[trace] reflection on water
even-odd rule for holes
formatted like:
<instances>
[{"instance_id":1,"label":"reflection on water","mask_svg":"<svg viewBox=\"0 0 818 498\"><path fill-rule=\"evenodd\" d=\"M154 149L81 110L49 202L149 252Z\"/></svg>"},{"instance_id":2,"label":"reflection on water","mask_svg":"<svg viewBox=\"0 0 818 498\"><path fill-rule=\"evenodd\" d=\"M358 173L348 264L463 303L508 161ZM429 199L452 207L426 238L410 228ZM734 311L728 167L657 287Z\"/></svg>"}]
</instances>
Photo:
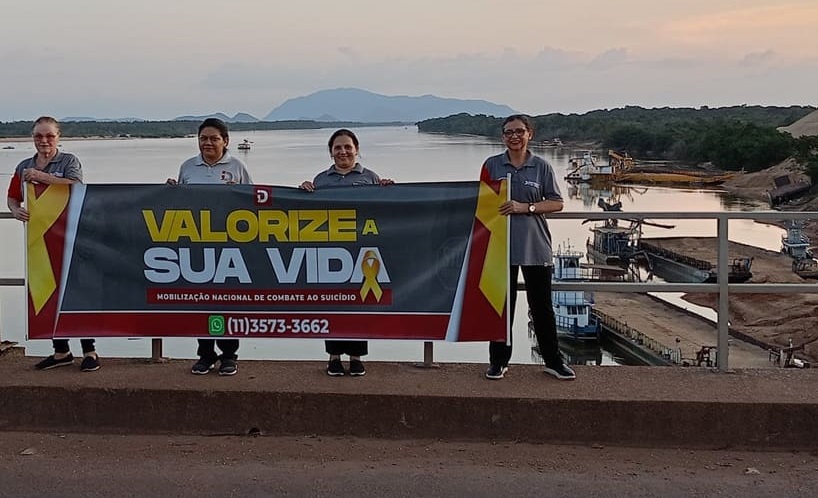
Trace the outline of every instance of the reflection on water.
<instances>
[{"instance_id":1,"label":"reflection on water","mask_svg":"<svg viewBox=\"0 0 818 498\"><path fill-rule=\"evenodd\" d=\"M355 128L360 140L361 162L381 175L402 182L455 181L476 180L485 157L503 152L500 141L482 137L421 134L413 127ZM82 161L85 181L91 183L163 183L167 177L176 177L181 162L197 153L196 137L173 139L81 140L64 141L62 150L76 154ZM571 186L563 180L570 167L568 160L576 151L563 147L534 150L554 166L565 200L565 211L599 211L598 199L623 202L623 211L710 211L767 209L764 204L734 198L718 190L580 184ZM295 186L331 165L326 141L334 129L239 132L232 137L234 144L246 139L253 142L252 150L240 154L256 183ZM242 358L305 359L324 359L322 341L282 339L245 340L240 351ZM4 339L23 342L25 300L22 289L0 287L0 328ZM22 277L23 234L21 225L13 220L0 220L0 249L5 257L0 259L0 277ZM747 220L734 220L729 223L730 240L778 251L783 230ZM372 341L370 358L374 360L421 360L423 345L419 342L393 341ZM435 361L487 362L487 344L451 344L442 342L435 345ZM678 227L672 231L646 226L643 236L716 236L716 225L714 220L666 220ZM583 246L590 233L582 220L552 220L550 224L554 245ZM108 356L150 356L150 340L109 339L99 341L99 351ZM516 311L512 362L533 362L527 331L527 310L521 304ZM11 144L15 149L0 150L0 182L5 187L16 164L35 152L30 140ZM602 344L602 350L573 350L571 361L599 364L615 364L624 362ZM166 339L165 352L172 357L192 357L196 349L193 339ZM46 354L51 348L47 340L25 343L31 354Z\"/></svg>"}]
</instances>

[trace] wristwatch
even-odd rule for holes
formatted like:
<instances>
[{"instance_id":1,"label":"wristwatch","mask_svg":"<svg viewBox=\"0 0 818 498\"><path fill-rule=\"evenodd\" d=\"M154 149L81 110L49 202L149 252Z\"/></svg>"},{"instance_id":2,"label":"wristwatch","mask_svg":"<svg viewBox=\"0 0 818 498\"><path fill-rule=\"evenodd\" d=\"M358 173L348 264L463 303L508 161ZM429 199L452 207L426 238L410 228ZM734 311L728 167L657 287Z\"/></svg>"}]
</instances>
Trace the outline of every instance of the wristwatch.
<instances>
[{"instance_id":1,"label":"wristwatch","mask_svg":"<svg viewBox=\"0 0 818 498\"><path fill-rule=\"evenodd\" d=\"M529 203L528 210L528 211L530 214L534 214L536 209L536 207L534 203Z\"/></svg>"}]
</instances>

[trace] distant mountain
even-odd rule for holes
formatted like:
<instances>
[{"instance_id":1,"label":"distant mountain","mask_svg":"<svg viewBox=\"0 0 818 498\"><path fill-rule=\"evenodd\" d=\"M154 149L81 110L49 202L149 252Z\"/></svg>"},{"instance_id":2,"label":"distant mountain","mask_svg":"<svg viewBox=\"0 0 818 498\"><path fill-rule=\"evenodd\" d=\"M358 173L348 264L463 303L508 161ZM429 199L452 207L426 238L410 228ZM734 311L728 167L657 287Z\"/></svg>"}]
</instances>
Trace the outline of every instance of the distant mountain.
<instances>
[{"instance_id":1,"label":"distant mountain","mask_svg":"<svg viewBox=\"0 0 818 498\"><path fill-rule=\"evenodd\" d=\"M327 121L328 117L338 121L371 122L414 122L461 113L503 116L516 113L511 107L486 101L443 98L432 95L414 96L387 96L355 88L340 88L320 91L308 95L287 100L264 117L263 121L298 120Z\"/></svg>"},{"instance_id":2,"label":"distant mountain","mask_svg":"<svg viewBox=\"0 0 818 498\"><path fill-rule=\"evenodd\" d=\"M63 122L142 122L146 121L145 119L133 117L107 118L85 117L65 117L60 120Z\"/></svg>"},{"instance_id":3,"label":"distant mountain","mask_svg":"<svg viewBox=\"0 0 818 498\"><path fill-rule=\"evenodd\" d=\"M217 118L229 123L246 123L257 122L260 120L247 113L238 113L234 116L232 118L223 113L220 112L208 115L185 115L174 118L175 121L202 121L208 118Z\"/></svg>"},{"instance_id":4,"label":"distant mountain","mask_svg":"<svg viewBox=\"0 0 818 498\"><path fill-rule=\"evenodd\" d=\"M259 122L259 119L249 114L245 113L238 113L232 117L229 122L240 123L238 122L245 123Z\"/></svg>"}]
</instances>

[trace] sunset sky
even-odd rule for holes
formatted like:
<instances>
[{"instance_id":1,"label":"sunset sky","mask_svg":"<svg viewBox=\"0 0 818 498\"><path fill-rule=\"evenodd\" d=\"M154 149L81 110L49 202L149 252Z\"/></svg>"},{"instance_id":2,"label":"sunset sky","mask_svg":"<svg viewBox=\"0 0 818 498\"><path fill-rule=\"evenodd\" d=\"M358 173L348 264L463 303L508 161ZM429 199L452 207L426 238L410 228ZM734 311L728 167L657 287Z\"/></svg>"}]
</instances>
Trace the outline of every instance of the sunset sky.
<instances>
[{"instance_id":1,"label":"sunset sky","mask_svg":"<svg viewBox=\"0 0 818 498\"><path fill-rule=\"evenodd\" d=\"M178 115L246 112L260 118L287 99L330 88L357 87L388 95L423 95L490 100L532 114L575 112L632 105L649 107L818 104L818 0L620 0L612 3L595 0L416 0L401 2L362 0L304 0L283 2L274 0L144 0L125 2L93 0L52 1L4 0L0 9L0 121L30 120L39 115L170 119Z\"/></svg>"}]
</instances>

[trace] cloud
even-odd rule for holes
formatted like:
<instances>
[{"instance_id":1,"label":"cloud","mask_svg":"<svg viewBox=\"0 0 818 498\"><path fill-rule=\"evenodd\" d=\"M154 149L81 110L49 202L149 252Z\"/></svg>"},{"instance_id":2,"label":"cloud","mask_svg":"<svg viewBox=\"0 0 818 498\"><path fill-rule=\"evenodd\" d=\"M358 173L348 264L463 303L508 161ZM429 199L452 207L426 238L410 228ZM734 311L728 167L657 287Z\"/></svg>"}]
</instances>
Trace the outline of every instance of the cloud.
<instances>
[{"instance_id":1,"label":"cloud","mask_svg":"<svg viewBox=\"0 0 818 498\"><path fill-rule=\"evenodd\" d=\"M784 56L795 58L814 55L818 37L818 5L810 5L789 3L787 4L745 8L695 16L684 17L659 25L658 34L668 42L711 51L728 52L747 52L748 47L767 47L772 46Z\"/></svg>"},{"instance_id":2,"label":"cloud","mask_svg":"<svg viewBox=\"0 0 818 498\"><path fill-rule=\"evenodd\" d=\"M491 100L531 114L581 112L634 104L648 107L750 104L782 105L793 104L815 104L815 89L818 85L818 60L792 61L772 49L747 52L735 57L711 56L648 57L622 47L611 47L594 54L548 47L530 55L513 50L496 53L462 53L446 57L390 57L364 62L337 56L332 62L315 63L298 60L285 64L273 59L258 59L241 55L226 63L189 59L163 63L147 55L141 60L92 59L50 60L45 66L29 53L26 60L6 59L23 74L40 70L39 79L13 78L4 80L4 91L16 97L4 102L2 120L27 119L36 114L87 115L99 117L134 116L161 120L184 114L201 114L220 111L230 115L243 111L261 117L286 100L327 88L356 87L391 95L424 95ZM72 84L55 84L68 78Z\"/></svg>"},{"instance_id":3,"label":"cloud","mask_svg":"<svg viewBox=\"0 0 818 498\"><path fill-rule=\"evenodd\" d=\"M773 62L776 58L776 53L772 50L768 50L761 52L756 52L745 55L740 61L739 64L745 66L755 66L769 64Z\"/></svg>"},{"instance_id":4,"label":"cloud","mask_svg":"<svg viewBox=\"0 0 818 498\"><path fill-rule=\"evenodd\" d=\"M622 65L628 61L628 50L624 48L618 48L605 51L592 59L589 64L592 67L600 69L605 69Z\"/></svg>"}]
</instances>

